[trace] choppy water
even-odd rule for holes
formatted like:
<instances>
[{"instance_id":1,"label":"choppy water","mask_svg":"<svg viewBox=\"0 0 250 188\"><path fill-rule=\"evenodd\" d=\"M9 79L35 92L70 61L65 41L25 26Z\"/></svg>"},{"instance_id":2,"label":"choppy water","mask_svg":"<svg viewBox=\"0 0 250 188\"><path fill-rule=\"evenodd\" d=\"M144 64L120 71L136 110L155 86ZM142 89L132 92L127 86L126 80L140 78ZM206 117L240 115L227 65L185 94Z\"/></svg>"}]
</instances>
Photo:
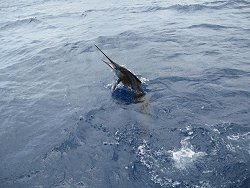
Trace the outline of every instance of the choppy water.
<instances>
[{"instance_id":1,"label":"choppy water","mask_svg":"<svg viewBox=\"0 0 250 188\"><path fill-rule=\"evenodd\" d=\"M107 1L33 0L1 0L0 5L0 162L0 187L144 187L236 187L245 188L250 186L250 50L250 2L246 0L224 0L218 1L204 0L176 1L170 0L164 1L142 0L144 1L114 0ZM106 65L102 63L102 55L92 44L96 44L115 61L125 66L145 79L144 87L147 93L143 103L132 104L130 93L120 86L113 94L109 88L116 78Z\"/></svg>"}]
</instances>

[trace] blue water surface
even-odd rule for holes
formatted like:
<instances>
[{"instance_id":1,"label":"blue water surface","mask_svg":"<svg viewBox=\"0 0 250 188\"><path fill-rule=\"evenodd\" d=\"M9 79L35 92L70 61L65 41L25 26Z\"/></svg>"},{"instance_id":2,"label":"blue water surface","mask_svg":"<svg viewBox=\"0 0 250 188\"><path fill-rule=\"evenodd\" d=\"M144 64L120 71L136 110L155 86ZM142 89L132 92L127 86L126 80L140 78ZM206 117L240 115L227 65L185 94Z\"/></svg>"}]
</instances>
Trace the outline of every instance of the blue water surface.
<instances>
[{"instance_id":1,"label":"blue water surface","mask_svg":"<svg viewBox=\"0 0 250 188\"><path fill-rule=\"evenodd\" d=\"M250 27L250 0L175 0L158 1L150 0L134 1L124 0L92 1L80 0L76 1L68 0L1 0L0 7L0 187L57 187L122 188L128 187L145 188L149 187L184 188L229 188L233 187L244 188L250 187ZM137 75L142 81L146 95L138 101L131 91L120 85L115 91L111 91L111 86L117 78L102 61L106 58L95 48L95 43L116 62L126 67Z\"/></svg>"}]
</instances>

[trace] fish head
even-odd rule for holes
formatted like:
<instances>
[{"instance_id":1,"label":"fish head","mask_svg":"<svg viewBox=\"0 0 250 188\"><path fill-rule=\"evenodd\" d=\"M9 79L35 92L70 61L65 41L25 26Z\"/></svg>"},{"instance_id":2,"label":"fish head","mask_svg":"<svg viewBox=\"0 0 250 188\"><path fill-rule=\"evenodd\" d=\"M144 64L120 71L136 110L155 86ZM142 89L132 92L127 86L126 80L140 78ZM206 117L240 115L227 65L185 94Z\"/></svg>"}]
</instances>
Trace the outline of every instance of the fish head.
<instances>
[{"instance_id":1,"label":"fish head","mask_svg":"<svg viewBox=\"0 0 250 188\"><path fill-rule=\"evenodd\" d=\"M118 69L116 67L113 69L118 78L122 78L123 77L123 73Z\"/></svg>"}]
</instances>

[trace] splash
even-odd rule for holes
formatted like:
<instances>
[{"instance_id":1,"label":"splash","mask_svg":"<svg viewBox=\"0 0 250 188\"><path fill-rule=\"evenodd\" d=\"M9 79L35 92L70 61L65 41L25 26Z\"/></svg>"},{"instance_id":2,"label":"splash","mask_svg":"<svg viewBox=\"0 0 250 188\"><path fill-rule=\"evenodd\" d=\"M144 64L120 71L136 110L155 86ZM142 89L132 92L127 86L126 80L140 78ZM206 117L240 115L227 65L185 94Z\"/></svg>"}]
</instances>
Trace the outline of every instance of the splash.
<instances>
[{"instance_id":1,"label":"splash","mask_svg":"<svg viewBox=\"0 0 250 188\"><path fill-rule=\"evenodd\" d=\"M190 137L188 137L183 140L181 140L181 144L182 146L180 150L176 151L171 151L171 150L168 152L172 154L172 158L175 164L175 167L182 170L186 169L186 168L194 163L197 159L206 155L208 155L204 152L195 152L193 147L189 142Z\"/></svg>"}]
</instances>

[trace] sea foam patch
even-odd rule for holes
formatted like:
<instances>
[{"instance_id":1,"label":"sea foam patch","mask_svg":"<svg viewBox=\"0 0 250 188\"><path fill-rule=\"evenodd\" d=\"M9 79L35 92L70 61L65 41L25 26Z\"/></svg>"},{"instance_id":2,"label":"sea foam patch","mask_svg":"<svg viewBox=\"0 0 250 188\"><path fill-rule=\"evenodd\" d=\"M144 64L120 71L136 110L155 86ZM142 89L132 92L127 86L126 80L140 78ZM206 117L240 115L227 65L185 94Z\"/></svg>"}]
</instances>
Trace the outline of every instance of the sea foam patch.
<instances>
[{"instance_id":1,"label":"sea foam patch","mask_svg":"<svg viewBox=\"0 0 250 188\"><path fill-rule=\"evenodd\" d=\"M181 146L182 146L180 150L174 151L171 150L168 152L172 154L172 158L174 162L176 168L184 170L185 169L189 166L193 164L197 159L202 157L208 154L205 152L195 152L193 147L189 142L190 137L184 138L186 139L181 140Z\"/></svg>"},{"instance_id":2,"label":"sea foam patch","mask_svg":"<svg viewBox=\"0 0 250 188\"><path fill-rule=\"evenodd\" d=\"M177 187L182 183L173 179L172 178L171 174L169 174L172 170L172 169L171 165L168 165L169 160L168 160L170 157L168 151L167 151L163 148L161 148L157 150L150 148L150 144L148 141L144 140L143 139L143 143L137 148L138 150L138 156L141 163L143 165L149 170L150 178L153 182L163 187Z\"/></svg>"}]
</instances>

